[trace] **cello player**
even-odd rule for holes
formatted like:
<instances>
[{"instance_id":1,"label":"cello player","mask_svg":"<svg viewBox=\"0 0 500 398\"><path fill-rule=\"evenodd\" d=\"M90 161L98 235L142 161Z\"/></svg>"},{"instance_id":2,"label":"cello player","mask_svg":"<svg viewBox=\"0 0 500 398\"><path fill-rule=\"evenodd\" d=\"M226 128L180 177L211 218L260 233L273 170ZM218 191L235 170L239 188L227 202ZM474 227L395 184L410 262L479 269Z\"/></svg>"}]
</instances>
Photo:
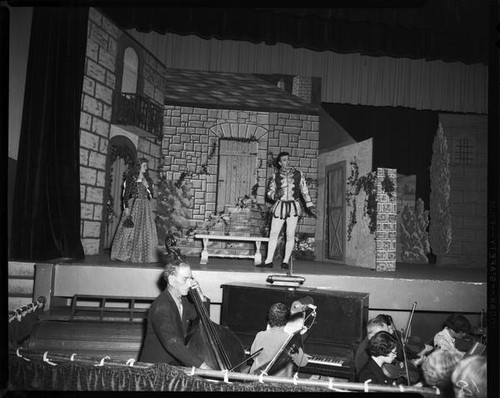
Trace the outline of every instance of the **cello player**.
<instances>
[{"instance_id":1,"label":"cello player","mask_svg":"<svg viewBox=\"0 0 500 398\"><path fill-rule=\"evenodd\" d=\"M260 350L263 350L255 359L250 369L250 373L256 373L271 361L276 355L284 343L290 336L290 332L285 329L291 316L291 309L282 303L274 303L269 309L267 314L268 322L266 330L258 332L251 346L251 353L253 354ZM283 365L272 374L273 376L292 377L293 373L293 363L300 367L307 365L308 357L303 351L301 347L297 347L297 351L293 353Z\"/></svg>"},{"instance_id":2,"label":"cello player","mask_svg":"<svg viewBox=\"0 0 500 398\"><path fill-rule=\"evenodd\" d=\"M194 306L190 301L187 296L190 289L199 289L199 284L192 276L190 264L183 262L170 262L165 265L163 272L163 277L167 283L167 287L153 302L148 312L146 335L139 359L140 362L153 363L165 363L183 366L193 366L204 369L211 369L203 360L200 354L187 347L187 339L197 322L198 315ZM203 301L209 303L209 299L202 294L200 289L200 295Z\"/></svg>"}]
</instances>

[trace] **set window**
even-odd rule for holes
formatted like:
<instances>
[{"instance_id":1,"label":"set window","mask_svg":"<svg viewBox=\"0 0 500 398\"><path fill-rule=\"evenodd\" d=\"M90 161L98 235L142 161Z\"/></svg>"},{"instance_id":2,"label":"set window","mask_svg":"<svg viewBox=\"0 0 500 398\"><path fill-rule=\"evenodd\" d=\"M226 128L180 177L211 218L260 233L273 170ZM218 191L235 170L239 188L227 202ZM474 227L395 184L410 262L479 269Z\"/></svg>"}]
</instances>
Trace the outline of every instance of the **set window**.
<instances>
[{"instance_id":1,"label":"set window","mask_svg":"<svg viewBox=\"0 0 500 398\"><path fill-rule=\"evenodd\" d=\"M121 92L124 93L137 94L138 69L139 63L138 56L135 50L131 47L127 47L124 52L123 67L122 81L121 88Z\"/></svg>"},{"instance_id":2,"label":"set window","mask_svg":"<svg viewBox=\"0 0 500 398\"><path fill-rule=\"evenodd\" d=\"M455 164L464 165L471 165L474 160L474 143L472 139L467 137L457 137L455 140L453 159Z\"/></svg>"}]
</instances>

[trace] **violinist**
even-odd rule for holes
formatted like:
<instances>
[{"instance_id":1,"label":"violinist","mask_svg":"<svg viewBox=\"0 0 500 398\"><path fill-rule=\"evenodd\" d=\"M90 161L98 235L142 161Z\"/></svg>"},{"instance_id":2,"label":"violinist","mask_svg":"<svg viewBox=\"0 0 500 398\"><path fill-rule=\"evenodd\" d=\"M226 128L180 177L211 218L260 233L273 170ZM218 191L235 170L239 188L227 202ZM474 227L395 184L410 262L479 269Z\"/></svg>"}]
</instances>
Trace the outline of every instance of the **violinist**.
<instances>
[{"instance_id":1,"label":"violinist","mask_svg":"<svg viewBox=\"0 0 500 398\"><path fill-rule=\"evenodd\" d=\"M449 316L444 322L443 329L434 336L434 345L435 349L441 349L451 351L463 357L465 352L459 350L456 346L456 339L462 339L471 331L471 323L463 314L455 313Z\"/></svg>"},{"instance_id":2,"label":"violinist","mask_svg":"<svg viewBox=\"0 0 500 398\"><path fill-rule=\"evenodd\" d=\"M376 333L380 331L384 331L389 332L389 328L384 318L378 315L377 317L370 319L367 324L367 335L364 339L360 344L356 352L355 357L355 365L356 375L359 375L360 371L367 361L368 361L369 357L366 350L369 341Z\"/></svg>"},{"instance_id":3,"label":"violinist","mask_svg":"<svg viewBox=\"0 0 500 398\"><path fill-rule=\"evenodd\" d=\"M383 365L392 363L396 359L397 345L397 341L388 331L380 331L375 334L368 342L366 350L369 356L368 360L361 369L357 377L357 381L362 382L370 381L375 384L387 384L392 385L396 380L387 375L383 370Z\"/></svg>"},{"instance_id":4,"label":"violinist","mask_svg":"<svg viewBox=\"0 0 500 398\"><path fill-rule=\"evenodd\" d=\"M167 287L153 302L148 312L146 338L138 361L150 363L162 363L206 369L210 369L199 354L187 346L187 338L195 326L198 320L198 314L193 304L187 296L190 289L199 289L199 284L192 276L190 264L184 262L169 262L164 268L163 277L167 283ZM200 292L203 303L209 303L208 299Z\"/></svg>"},{"instance_id":5,"label":"violinist","mask_svg":"<svg viewBox=\"0 0 500 398\"><path fill-rule=\"evenodd\" d=\"M285 329L290 318L290 309L285 305L281 303L275 303L269 308L267 330L258 332L251 346L251 355L262 349L262 351L256 356L250 369L250 373L255 373L262 369L273 359L287 339L289 338L289 334ZM301 367L306 365L309 359L300 346L297 351L291 355L289 360L282 367L272 374L273 376L292 377L293 373L293 363Z\"/></svg>"}]
</instances>

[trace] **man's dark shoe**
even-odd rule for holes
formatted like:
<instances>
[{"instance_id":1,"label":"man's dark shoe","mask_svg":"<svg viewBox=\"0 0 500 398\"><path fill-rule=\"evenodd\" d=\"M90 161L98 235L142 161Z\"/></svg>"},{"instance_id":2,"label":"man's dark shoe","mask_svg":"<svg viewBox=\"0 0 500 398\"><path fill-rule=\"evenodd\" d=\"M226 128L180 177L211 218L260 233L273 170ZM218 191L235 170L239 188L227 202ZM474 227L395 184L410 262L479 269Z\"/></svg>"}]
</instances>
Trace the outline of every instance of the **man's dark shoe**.
<instances>
[{"instance_id":1,"label":"man's dark shoe","mask_svg":"<svg viewBox=\"0 0 500 398\"><path fill-rule=\"evenodd\" d=\"M289 269L289 264L284 262L281 264L281 268L284 269Z\"/></svg>"},{"instance_id":2,"label":"man's dark shoe","mask_svg":"<svg viewBox=\"0 0 500 398\"><path fill-rule=\"evenodd\" d=\"M273 263L267 263L263 262L261 263L256 265L256 267L265 268L271 268L273 267Z\"/></svg>"}]
</instances>

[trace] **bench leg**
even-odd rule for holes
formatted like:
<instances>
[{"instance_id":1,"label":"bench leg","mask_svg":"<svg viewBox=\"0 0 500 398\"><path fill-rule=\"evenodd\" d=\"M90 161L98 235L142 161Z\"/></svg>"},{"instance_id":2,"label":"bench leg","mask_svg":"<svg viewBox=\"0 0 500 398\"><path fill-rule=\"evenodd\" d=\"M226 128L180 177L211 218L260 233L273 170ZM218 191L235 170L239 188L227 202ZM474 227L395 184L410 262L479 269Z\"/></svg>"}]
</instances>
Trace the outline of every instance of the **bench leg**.
<instances>
[{"instance_id":1,"label":"bench leg","mask_svg":"<svg viewBox=\"0 0 500 398\"><path fill-rule=\"evenodd\" d=\"M261 242L262 241L257 241L255 242L256 246L256 250L254 258L254 264L256 265L261 263L262 262L262 258L260 250Z\"/></svg>"},{"instance_id":2,"label":"bench leg","mask_svg":"<svg viewBox=\"0 0 500 398\"><path fill-rule=\"evenodd\" d=\"M209 255L208 254L208 245L209 239L207 238L203 238L203 248L201 253L201 257L200 264L207 264L208 262Z\"/></svg>"}]
</instances>

